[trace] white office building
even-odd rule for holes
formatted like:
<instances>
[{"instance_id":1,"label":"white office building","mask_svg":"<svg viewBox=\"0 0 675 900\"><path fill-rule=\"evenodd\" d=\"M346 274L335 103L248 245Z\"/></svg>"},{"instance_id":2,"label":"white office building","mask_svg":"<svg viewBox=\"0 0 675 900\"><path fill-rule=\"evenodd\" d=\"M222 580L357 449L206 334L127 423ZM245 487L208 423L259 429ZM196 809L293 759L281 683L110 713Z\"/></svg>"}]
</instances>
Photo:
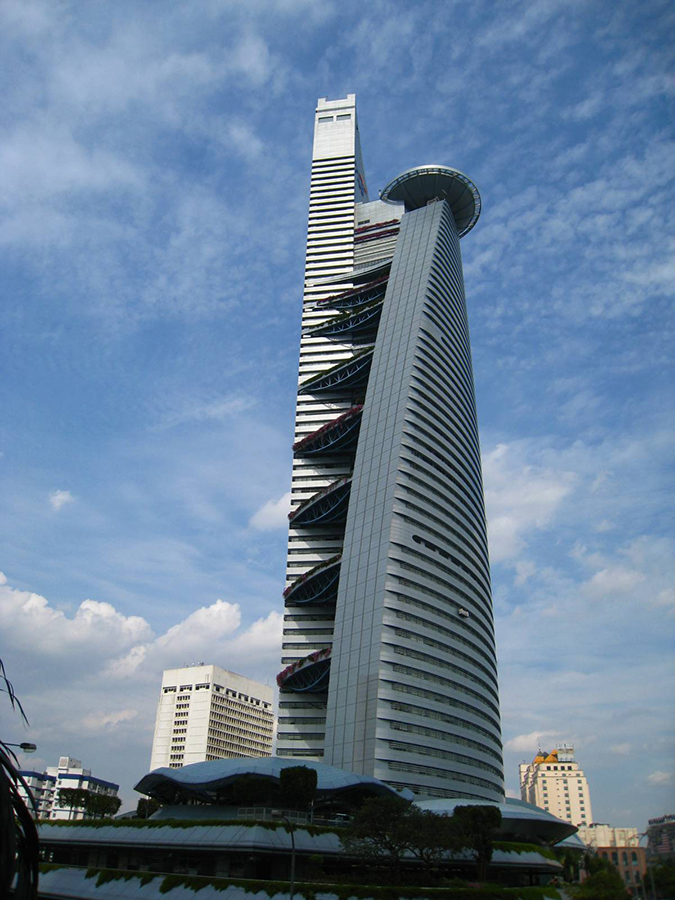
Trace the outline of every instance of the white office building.
<instances>
[{"instance_id":1,"label":"white office building","mask_svg":"<svg viewBox=\"0 0 675 900\"><path fill-rule=\"evenodd\" d=\"M109 781L93 776L90 769L83 768L81 761L68 756L62 756L57 766L49 767L43 772L28 770L19 772L28 786L37 806L39 818L54 820L78 820L86 817L86 810L66 807L59 804L59 792L63 789L76 789L112 797L116 797L120 786ZM29 809L33 813L33 807L21 783L18 790Z\"/></svg>"},{"instance_id":2,"label":"white office building","mask_svg":"<svg viewBox=\"0 0 675 900\"><path fill-rule=\"evenodd\" d=\"M213 665L198 664L164 670L158 707L151 758L151 771L160 767L178 768L191 763L234 757L262 757L271 756L274 726L273 688Z\"/></svg>"},{"instance_id":3,"label":"white office building","mask_svg":"<svg viewBox=\"0 0 675 900\"><path fill-rule=\"evenodd\" d=\"M572 744L559 744L549 753L539 750L531 763L523 763L519 767L521 799L534 804L560 818L568 821L577 826L587 826L593 823L590 796L587 779L575 759L574 748Z\"/></svg>"},{"instance_id":4,"label":"white office building","mask_svg":"<svg viewBox=\"0 0 675 900\"><path fill-rule=\"evenodd\" d=\"M478 433L460 243L479 218L480 196L470 180L452 167L435 165L412 168L389 183L375 200L368 199L354 94L341 100L319 99L314 124L288 551L277 754L286 758L318 760L430 797L503 800L503 769L495 643Z\"/></svg>"}]
</instances>

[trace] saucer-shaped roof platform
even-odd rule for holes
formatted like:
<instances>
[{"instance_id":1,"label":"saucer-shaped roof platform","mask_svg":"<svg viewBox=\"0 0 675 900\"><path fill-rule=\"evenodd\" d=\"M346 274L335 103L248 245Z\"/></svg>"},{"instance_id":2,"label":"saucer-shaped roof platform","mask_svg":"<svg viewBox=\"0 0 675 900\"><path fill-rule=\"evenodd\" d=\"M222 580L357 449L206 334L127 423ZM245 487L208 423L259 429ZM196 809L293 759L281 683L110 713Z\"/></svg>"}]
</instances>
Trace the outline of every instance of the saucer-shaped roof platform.
<instances>
[{"instance_id":1,"label":"saucer-shaped roof platform","mask_svg":"<svg viewBox=\"0 0 675 900\"><path fill-rule=\"evenodd\" d=\"M534 805L518 799L506 798L504 802L496 804L486 800L442 799L416 800L416 806L438 813L452 815L456 807L463 806L491 805L499 808L502 815L502 821L498 834L498 839L554 845L575 834L577 830L575 826Z\"/></svg>"},{"instance_id":2,"label":"saucer-shaped roof platform","mask_svg":"<svg viewBox=\"0 0 675 900\"><path fill-rule=\"evenodd\" d=\"M358 803L365 796L400 796L409 801L413 800L413 793L407 790L400 792L375 778L350 772L319 762L266 757L258 758L235 758L195 763L176 769L164 767L156 769L143 777L134 788L141 793L147 794L163 802L178 803L193 800L217 804L226 803L232 786L238 779L249 776L269 779L273 787L278 784L282 768L304 766L317 771L317 800L327 800L339 797L349 804L350 794Z\"/></svg>"},{"instance_id":3,"label":"saucer-shaped roof platform","mask_svg":"<svg viewBox=\"0 0 675 900\"><path fill-rule=\"evenodd\" d=\"M426 206L430 200L447 200L452 210L459 237L464 236L475 224L480 214L481 202L479 192L471 180L464 174L450 167L429 165L411 168L401 174L387 185L381 193L381 200L396 202L403 202L407 212Z\"/></svg>"}]
</instances>

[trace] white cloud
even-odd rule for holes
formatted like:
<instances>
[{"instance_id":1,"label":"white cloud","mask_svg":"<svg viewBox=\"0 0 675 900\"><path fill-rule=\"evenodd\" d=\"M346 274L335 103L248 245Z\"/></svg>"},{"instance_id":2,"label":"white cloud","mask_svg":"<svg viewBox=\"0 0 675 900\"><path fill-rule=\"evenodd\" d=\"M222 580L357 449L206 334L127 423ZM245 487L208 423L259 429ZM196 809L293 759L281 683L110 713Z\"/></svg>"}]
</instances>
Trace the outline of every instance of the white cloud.
<instances>
[{"instance_id":1,"label":"white cloud","mask_svg":"<svg viewBox=\"0 0 675 900\"><path fill-rule=\"evenodd\" d=\"M547 749L542 744L550 744L556 738L560 737L560 732L542 730L518 735L506 741L504 745L505 749L511 750L515 752L520 752L534 756L538 749Z\"/></svg>"},{"instance_id":2,"label":"white cloud","mask_svg":"<svg viewBox=\"0 0 675 900\"><path fill-rule=\"evenodd\" d=\"M647 776L647 781L655 785L669 785L673 783L673 773L660 770L658 770Z\"/></svg>"},{"instance_id":3,"label":"white cloud","mask_svg":"<svg viewBox=\"0 0 675 900\"><path fill-rule=\"evenodd\" d=\"M530 464L527 458L527 447L521 443L507 444L501 443L483 457L483 466L490 549L490 555L493 562L501 562L514 559L525 547L530 533L547 527L562 502L572 489L575 479L573 473Z\"/></svg>"},{"instance_id":4,"label":"white cloud","mask_svg":"<svg viewBox=\"0 0 675 900\"><path fill-rule=\"evenodd\" d=\"M75 499L69 490L55 490L50 493L49 498L50 505L58 513L64 506L74 502Z\"/></svg>"},{"instance_id":5,"label":"white cloud","mask_svg":"<svg viewBox=\"0 0 675 900\"><path fill-rule=\"evenodd\" d=\"M241 396L227 396L206 400L190 399L173 396L169 402L167 411L161 412L159 428L169 428L181 424L193 422L226 421L238 413L246 411L253 406L253 401L249 398Z\"/></svg>"},{"instance_id":6,"label":"white cloud","mask_svg":"<svg viewBox=\"0 0 675 900\"><path fill-rule=\"evenodd\" d=\"M282 616L275 610L243 626L240 605L223 599L200 607L179 622L155 635L142 617L125 615L106 602L88 600L81 603L74 615L68 616L35 593L13 589L0 577L0 632L3 636L3 659L31 724L25 738L36 742L51 765L59 754L68 752L93 768L99 776L125 784L125 790L147 771L162 669L204 660L272 685L280 664Z\"/></svg>"},{"instance_id":7,"label":"white cloud","mask_svg":"<svg viewBox=\"0 0 675 900\"><path fill-rule=\"evenodd\" d=\"M536 565L532 561L526 560L520 560L515 563L516 576L513 583L517 586L522 586L536 573L537 569Z\"/></svg>"},{"instance_id":8,"label":"white cloud","mask_svg":"<svg viewBox=\"0 0 675 900\"><path fill-rule=\"evenodd\" d=\"M588 594L598 597L604 596L609 597L613 595L632 592L637 586L645 580L645 576L639 572L630 570L620 566L616 566L609 568L605 568L594 574L584 587Z\"/></svg>"},{"instance_id":9,"label":"white cloud","mask_svg":"<svg viewBox=\"0 0 675 900\"><path fill-rule=\"evenodd\" d=\"M626 756L630 755L631 751L631 742L625 742L618 744L611 744L606 751L614 755L622 756Z\"/></svg>"},{"instance_id":10,"label":"white cloud","mask_svg":"<svg viewBox=\"0 0 675 900\"><path fill-rule=\"evenodd\" d=\"M101 653L112 654L147 638L151 633L150 626L142 617L121 615L110 603L91 600L83 601L72 618L68 618L64 612L51 606L46 598L35 593L13 589L4 582L0 586L0 629L12 643L15 649L43 659L48 656L74 660L78 656L81 660L96 658Z\"/></svg>"},{"instance_id":11,"label":"white cloud","mask_svg":"<svg viewBox=\"0 0 675 900\"><path fill-rule=\"evenodd\" d=\"M82 724L85 729L95 732L99 732L112 729L123 723L134 721L139 715L139 710L127 708L111 712L95 712L83 717Z\"/></svg>"},{"instance_id":12,"label":"white cloud","mask_svg":"<svg viewBox=\"0 0 675 900\"><path fill-rule=\"evenodd\" d=\"M262 507L256 511L250 519L249 524L252 528L262 531L279 529L288 527L288 515L290 511L291 499L291 493L287 492L277 500L269 500Z\"/></svg>"}]
</instances>

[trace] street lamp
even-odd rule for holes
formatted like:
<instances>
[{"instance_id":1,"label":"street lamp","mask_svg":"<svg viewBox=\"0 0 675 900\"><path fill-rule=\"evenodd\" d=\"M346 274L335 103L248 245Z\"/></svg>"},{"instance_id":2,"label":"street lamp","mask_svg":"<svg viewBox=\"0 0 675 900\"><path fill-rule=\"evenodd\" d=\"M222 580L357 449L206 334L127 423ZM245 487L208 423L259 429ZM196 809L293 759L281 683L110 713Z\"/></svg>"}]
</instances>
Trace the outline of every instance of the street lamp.
<instances>
[{"instance_id":1,"label":"street lamp","mask_svg":"<svg viewBox=\"0 0 675 900\"><path fill-rule=\"evenodd\" d=\"M646 865L650 878L652 900L656 900L656 894L653 873L651 866L651 861L647 852L646 854ZM644 837L648 837L648 831L643 833L638 833L637 838L637 845L639 848L640 839ZM646 886L643 881L643 890L646 899Z\"/></svg>"},{"instance_id":2,"label":"street lamp","mask_svg":"<svg viewBox=\"0 0 675 900\"><path fill-rule=\"evenodd\" d=\"M27 754L35 752L37 749L37 745L33 743L27 742L18 743L3 742L5 746L12 747L17 747Z\"/></svg>"},{"instance_id":3,"label":"street lamp","mask_svg":"<svg viewBox=\"0 0 675 900\"><path fill-rule=\"evenodd\" d=\"M272 809L271 814L273 817L282 819L288 824L291 840L291 862L290 885L290 893L289 900L294 900L295 878L295 857L296 853L295 849L294 830L294 826L288 817L284 815L282 811L277 809Z\"/></svg>"}]
</instances>

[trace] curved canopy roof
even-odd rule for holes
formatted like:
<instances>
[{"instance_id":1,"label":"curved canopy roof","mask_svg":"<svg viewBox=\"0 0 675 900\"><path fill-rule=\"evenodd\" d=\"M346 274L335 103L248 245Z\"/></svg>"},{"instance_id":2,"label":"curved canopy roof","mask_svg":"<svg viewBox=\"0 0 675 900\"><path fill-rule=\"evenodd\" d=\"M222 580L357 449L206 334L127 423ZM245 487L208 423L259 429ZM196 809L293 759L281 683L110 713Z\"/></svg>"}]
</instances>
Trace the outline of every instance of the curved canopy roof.
<instances>
[{"instance_id":1,"label":"curved canopy roof","mask_svg":"<svg viewBox=\"0 0 675 900\"><path fill-rule=\"evenodd\" d=\"M350 772L320 762L268 757L256 758L237 758L195 763L178 769L163 767L155 770L144 776L135 787L137 791L160 799L177 796L186 799L198 799L209 802L215 802L219 793L239 778L247 776L266 777L278 783L281 770L288 767L305 766L317 772L317 797L353 792L388 796L393 794L412 801L413 795L408 789L400 793L393 788L375 778Z\"/></svg>"},{"instance_id":2,"label":"curved canopy roof","mask_svg":"<svg viewBox=\"0 0 675 900\"><path fill-rule=\"evenodd\" d=\"M407 212L426 206L430 200L447 200L452 210L459 237L464 236L475 224L480 214L481 202L479 192L471 180L464 174L450 167L429 165L411 168L398 176L381 191L381 199L386 201L403 202Z\"/></svg>"},{"instance_id":3,"label":"curved canopy roof","mask_svg":"<svg viewBox=\"0 0 675 900\"><path fill-rule=\"evenodd\" d=\"M498 807L502 815L502 822L499 832L499 838L531 841L535 843L555 844L576 833L577 827L534 805L521 800L506 798L505 802L497 804L484 800L440 799L419 800L415 802L419 807L439 813L453 814L455 808L461 806L489 805Z\"/></svg>"}]
</instances>

